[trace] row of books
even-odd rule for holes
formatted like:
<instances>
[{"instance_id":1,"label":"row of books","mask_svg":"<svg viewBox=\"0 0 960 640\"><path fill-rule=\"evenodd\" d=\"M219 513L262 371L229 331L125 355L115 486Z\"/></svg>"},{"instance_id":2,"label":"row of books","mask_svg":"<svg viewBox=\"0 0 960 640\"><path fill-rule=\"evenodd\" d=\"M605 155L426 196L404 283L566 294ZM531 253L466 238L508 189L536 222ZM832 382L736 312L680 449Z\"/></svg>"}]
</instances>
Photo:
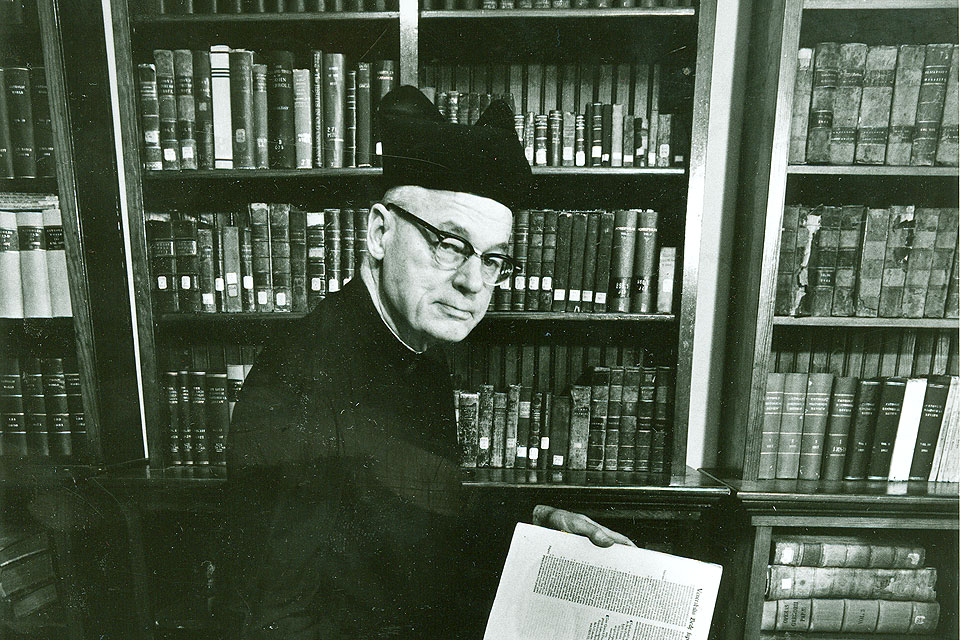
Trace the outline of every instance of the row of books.
<instances>
[{"instance_id":1,"label":"row of books","mask_svg":"<svg viewBox=\"0 0 960 640\"><path fill-rule=\"evenodd\" d=\"M86 439L86 426L82 401L80 377L75 360L56 357L45 357L0 355L0 415L2 419L2 436L0 440L0 453L6 456L61 457L81 456Z\"/></svg>"},{"instance_id":2,"label":"row of books","mask_svg":"<svg viewBox=\"0 0 960 640\"><path fill-rule=\"evenodd\" d=\"M45 71L43 67L8 66L0 68L0 178L53 176L55 171L52 124Z\"/></svg>"},{"instance_id":3,"label":"row of books","mask_svg":"<svg viewBox=\"0 0 960 640\"><path fill-rule=\"evenodd\" d=\"M810 373L829 372L839 377L850 376L861 378L887 377L891 376L918 377L941 374L960 375L957 346L958 334L957 329L868 328L832 327L814 331L805 330L776 332L772 340L771 362L774 371L783 373L796 372Z\"/></svg>"},{"instance_id":4,"label":"row of books","mask_svg":"<svg viewBox=\"0 0 960 640\"><path fill-rule=\"evenodd\" d=\"M777 315L806 316L860 317L957 318L959 308L957 253L958 209L918 207L911 205L895 205L888 208L868 208L862 205L828 206L787 205L784 210L777 277L775 311Z\"/></svg>"},{"instance_id":5,"label":"row of books","mask_svg":"<svg viewBox=\"0 0 960 640\"><path fill-rule=\"evenodd\" d=\"M935 631L939 623L940 606L936 599L937 568L924 566L926 554L922 546L910 544L878 543L856 537L786 536L774 540L773 562L768 565L766 590L761 623L761 631L791 631L833 633L927 633Z\"/></svg>"},{"instance_id":6,"label":"row of books","mask_svg":"<svg viewBox=\"0 0 960 640\"><path fill-rule=\"evenodd\" d=\"M397 0L151 0L149 8L153 14L223 14L298 13L382 11L397 11Z\"/></svg>"},{"instance_id":7,"label":"row of books","mask_svg":"<svg viewBox=\"0 0 960 640\"><path fill-rule=\"evenodd\" d=\"M898 481L912 480L958 482L960 478L960 380L957 376L932 376L925 378L892 377L862 380L852 377L836 377L830 373L770 373L767 380L760 448L760 479L795 478L810 480L864 479Z\"/></svg>"},{"instance_id":8,"label":"row of books","mask_svg":"<svg viewBox=\"0 0 960 640\"><path fill-rule=\"evenodd\" d=\"M666 105L668 99L692 93L693 72L690 68L677 64L640 61L615 64L589 61L559 64L535 62L508 64L479 64L471 65L440 62L426 64L420 70L420 85L428 96L435 94L435 102L450 121L473 123L482 110L485 95L508 97L517 115L534 114L533 127L537 117L546 117L548 126L551 112L559 112L571 133L575 131L576 115L584 115L586 136L589 142L593 118L606 116L610 128L624 126L633 129L633 136L622 134L625 139L638 137L642 129L647 129L646 164L642 165L635 159L634 166L656 166L656 145L660 140L672 142L674 154L686 156L689 145L688 123L678 114L675 106ZM671 132L659 133L660 112L671 112L664 126L672 126ZM453 95L458 97L455 110L448 99ZM586 156L591 157L591 144L587 143Z\"/></svg>"},{"instance_id":9,"label":"row of books","mask_svg":"<svg viewBox=\"0 0 960 640\"><path fill-rule=\"evenodd\" d=\"M35 318L72 316L72 311L61 213L57 196L7 193L0 195L0 318Z\"/></svg>"},{"instance_id":10,"label":"row of books","mask_svg":"<svg viewBox=\"0 0 960 640\"><path fill-rule=\"evenodd\" d=\"M40 612L54 608L58 600L56 588L57 576L53 563L53 552L48 535L31 525L12 526L7 519L0 533L0 625L7 631L32 627L38 620L35 616Z\"/></svg>"},{"instance_id":11,"label":"row of books","mask_svg":"<svg viewBox=\"0 0 960 640\"><path fill-rule=\"evenodd\" d=\"M252 346L229 345L225 346L197 345L192 347L172 350L164 354L169 368L161 374L161 418L165 431L166 451L170 465L225 465L226 440L234 406L243 382L254 364L258 349Z\"/></svg>"},{"instance_id":12,"label":"row of books","mask_svg":"<svg viewBox=\"0 0 960 640\"><path fill-rule=\"evenodd\" d=\"M373 117L379 98L393 88L398 63L391 60L357 63L348 67L344 54L314 51L303 68L294 68L297 63L291 51L270 51L256 56L263 62L255 64L255 52L215 44L208 50L154 50L154 63L138 64L140 105L144 139L144 163L147 170L214 169L291 169L357 167L372 166L374 159Z\"/></svg>"},{"instance_id":13,"label":"row of books","mask_svg":"<svg viewBox=\"0 0 960 640\"><path fill-rule=\"evenodd\" d=\"M442 0L422 0L421 5L423 9L428 10L440 9L444 10L505 9L596 9L619 8L652 8L693 7L693 0Z\"/></svg>"},{"instance_id":14,"label":"row of books","mask_svg":"<svg viewBox=\"0 0 960 640\"><path fill-rule=\"evenodd\" d=\"M492 384L481 385L478 391L455 391L455 400L462 467L516 468L662 472L669 468L673 394L673 371L670 367L596 366L583 379L584 384L571 385L569 392L558 394L533 390L531 386L512 384L498 392Z\"/></svg>"},{"instance_id":15,"label":"row of books","mask_svg":"<svg viewBox=\"0 0 960 640\"><path fill-rule=\"evenodd\" d=\"M901 45L868 46L862 43L821 42L814 48L801 48L798 53L788 162L835 165L872 164L927 166L936 165L957 166L960 141L958 134L958 46L953 44Z\"/></svg>"},{"instance_id":16,"label":"row of books","mask_svg":"<svg viewBox=\"0 0 960 640\"><path fill-rule=\"evenodd\" d=\"M677 256L676 247L658 247L658 213L651 209L625 209L614 211L582 211L520 210L514 215L513 253L523 266L522 272L498 288L493 299L493 309L502 311L511 310L596 312L672 313Z\"/></svg>"}]
</instances>

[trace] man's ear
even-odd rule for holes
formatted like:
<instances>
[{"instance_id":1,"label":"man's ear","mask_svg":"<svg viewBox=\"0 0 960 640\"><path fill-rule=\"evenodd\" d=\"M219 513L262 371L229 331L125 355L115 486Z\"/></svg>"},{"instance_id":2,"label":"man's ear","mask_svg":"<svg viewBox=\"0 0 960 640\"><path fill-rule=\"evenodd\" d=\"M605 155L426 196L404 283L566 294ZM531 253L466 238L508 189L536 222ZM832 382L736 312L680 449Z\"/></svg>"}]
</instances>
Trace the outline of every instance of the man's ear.
<instances>
[{"instance_id":1,"label":"man's ear","mask_svg":"<svg viewBox=\"0 0 960 640\"><path fill-rule=\"evenodd\" d=\"M370 209L368 215L367 236L366 240L368 253L374 259L379 261L383 259L385 251L385 236L390 229L392 220L390 218L385 207L382 203L375 203Z\"/></svg>"}]
</instances>

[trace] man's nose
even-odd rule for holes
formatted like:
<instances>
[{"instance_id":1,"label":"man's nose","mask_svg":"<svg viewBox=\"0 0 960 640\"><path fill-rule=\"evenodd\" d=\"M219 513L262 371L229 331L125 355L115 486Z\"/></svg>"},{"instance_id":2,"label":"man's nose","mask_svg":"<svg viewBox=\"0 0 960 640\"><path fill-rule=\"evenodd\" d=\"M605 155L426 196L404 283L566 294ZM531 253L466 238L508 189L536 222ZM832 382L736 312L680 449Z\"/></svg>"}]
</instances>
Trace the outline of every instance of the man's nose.
<instances>
[{"instance_id":1,"label":"man's nose","mask_svg":"<svg viewBox=\"0 0 960 640\"><path fill-rule=\"evenodd\" d=\"M481 274L481 261L479 256L473 255L465 260L456 271L453 282L454 286L466 293L477 294L484 288L484 283Z\"/></svg>"}]
</instances>

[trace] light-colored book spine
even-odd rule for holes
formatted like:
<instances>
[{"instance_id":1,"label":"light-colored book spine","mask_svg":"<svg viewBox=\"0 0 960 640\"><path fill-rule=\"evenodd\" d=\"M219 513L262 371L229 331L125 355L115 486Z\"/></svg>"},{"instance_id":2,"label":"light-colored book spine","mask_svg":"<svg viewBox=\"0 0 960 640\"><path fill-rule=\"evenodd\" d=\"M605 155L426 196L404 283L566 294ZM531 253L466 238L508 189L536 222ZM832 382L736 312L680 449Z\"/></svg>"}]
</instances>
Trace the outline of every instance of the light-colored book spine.
<instances>
[{"instance_id":1,"label":"light-colored book spine","mask_svg":"<svg viewBox=\"0 0 960 640\"><path fill-rule=\"evenodd\" d=\"M46 247L46 256L47 272L50 290L52 316L57 317L68 317L72 315L69 280L66 258L61 212L59 208L51 207L43 211L42 215Z\"/></svg>"},{"instance_id":2,"label":"light-colored book spine","mask_svg":"<svg viewBox=\"0 0 960 640\"><path fill-rule=\"evenodd\" d=\"M211 93L214 137L214 168L219 169L233 169L233 160L232 112L231 103L229 53L231 48L226 45L212 45L210 49L211 77Z\"/></svg>"},{"instance_id":3,"label":"light-colored book spine","mask_svg":"<svg viewBox=\"0 0 960 640\"><path fill-rule=\"evenodd\" d=\"M24 317L28 318L45 317L52 317L52 306L47 269L46 243L44 234L43 215L41 211L18 211L16 215L19 240L20 269L23 300Z\"/></svg>"},{"instance_id":4,"label":"light-colored book spine","mask_svg":"<svg viewBox=\"0 0 960 640\"><path fill-rule=\"evenodd\" d=\"M313 164L312 96L310 79L311 71L307 69L293 69L294 91L294 119L296 140L295 144L296 152L296 166L299 170L312 168Z\"/></svg>"},{"instance_id":5,"label":"light-colored book spine","mask_svg":"<svg viewBox=\"0 0 960 640\"><path fill-rule=\"evenodd\" d=\"M813 77L813 48L799 48L797 58L797 67L794 88L793 108L792 112L790 142L788 160L790 164L803 164L806 159L806 145Z\"/></svg>"},{"instance_id":6,"label":"light-colored book spine","mask_svg":"<svg viewBox=\"0 0 960 640\"><path fill-rule=\"evenodd\" d=\"M17 223L17 214L12 211L0 211L0 317L7 318L24 318L23 296L21 286L19 239Z\"/></svg>"}]
</instances>

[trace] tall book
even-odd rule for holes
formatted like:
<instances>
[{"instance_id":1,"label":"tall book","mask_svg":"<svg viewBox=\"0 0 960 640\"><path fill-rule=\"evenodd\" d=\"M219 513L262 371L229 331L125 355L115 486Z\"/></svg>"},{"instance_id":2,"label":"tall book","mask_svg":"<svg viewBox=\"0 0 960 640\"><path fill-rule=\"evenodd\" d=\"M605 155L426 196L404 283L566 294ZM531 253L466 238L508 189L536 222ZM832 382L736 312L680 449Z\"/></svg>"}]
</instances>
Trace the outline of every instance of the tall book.
<instances>
[{"instance_id":1,"label":"tall book","mask_svg":"<svg viewBox=\"0 0 960 640\"><path fill-rule=\"evenodd\" d=\"M526 289L524 309L529 310L539 310L539 297L545 215L543 210L531 210L529 216L529 235L525 268L526 278Z\"/></svg>"},{"instance_id":2,"label":"tall book","mask_svg":"<svg viewBox=\"0 0 960 640\"><path fill-rule=\"evenodd\" d=\"M196 109L193 84L194 80L193 55L189 49L178 49L173 51L177 120L177 131L179 143L179 151L182 169L198 169L196 131Z\"/></svg>"},{"instance_id":3,"label":"tall book","mask_svg":"<svg viewBox=\"0 0 960 640\"><path fill-rule=\"evenodd\" d=\"M144 140L143 155L143 163L146 170L163 170L160 140L159 106L155 64L138 64L138 88L140 104L141 122ZM3 103L4 110L0 115L3 119L0 128L7 129L8 134L6 112L6 100L4 94ZM12 156L8 153L10 168L7 177L13 177Z\"/></svg>"},{"instance_id":4,"label":"tall book","mask_svg":"<svg viewBox=\"0 0 960 640\"><path fill-rule=\"evenodd\" d=\"M290 204L269 204L270 248L273 293L274 297L273 310L278 311L291 311L292 305L292 279L290 255L290 239L289 235L290 217Z\"/></svg>"},{"instance_id":5,"label":"tall book","mask_svg":"<svg viewBox=\"0 0 960 640\"><path fill-rule=\"evenodd\" d=\"M42 456L50 456L46 403L44 394L42 370L40 359L36 357L27 357L20 360L20 365L22 380L23 404L25 412L26 426L26 450L29 455Z\"/></svg>"},{"instance_id":6,"label":"tall book","mask_svg":"<svg viewBox=\"0 0 960 640\"><path fill-rule=\"evenodd\" d=\"M527 260L530 230L530 210L522 209L516 212L514 218L513 240L514 246L513 254L520 267L520 271L514 275L512 292L510 297L511 305L511 310L523 310L526 305L526 272L528 271Z\"/></svg>"},{"instance_id":7,"label":"tall book","mask_svg":"<svg viewBox=\"0 0 960 640\"><path fill-rule=\"evenodd\" d=\"M596 265L596 271L594 279L593 311L598 312L606 311L607 305L607 300L610 278L612 244L615 220L614 212L604 211L599 215L598 242Z\"/></svg>"},{"instance_id":8,"label":"tall book","mask_svg":"<svg viewBox=\"0 0 960 640\"><path fill-rule=\"evenodd\" d=\"M897 58L897 48L893 46L871 46L867 53L862 96L859 108L855 161L859 164L884 164L887 145Z\"/></svg>"},{"instance_id":9,"label":"tall book","mask_svg":"<svg viewBox=\"0 0 960 640\"><path fill-rule=\"evenodd\" d=\"M516 466L517 454L517 434L519 418L520 388L520 384L510 384L507 389L506 396L506 410L504 444L504 457L503 459L505 468L513 468Z\"/></svg>"},{"instance_id":10,"label":"tall book","mask_svg":"<svg viewBox=\"0 0 960 640\"><path fill-rule=\"evenodd\" d=\"M917 166L930 166L934 164L939 136L939 128L943 114L947 80L954 46L950 44L928 44L925 48L924 64L918 98L913 144L910 164Z\"/></svg>"},{"instance_id":11,"label":"tall book","mask_svg":"<svg viewBox=\"0 0 960 640\"><path fill-rule=\"evenodd\" d=\"M479 392L478 411L478 444L477 467L490 467L492 455L491 446L493 433L494 391L493 385L481 385Z\"/></svg>"},{"instance_id":12,"label":"tall book","mask_svg":"<svg viewBox=\"0 0 960 640\"><path fill-rule=\"evenodd\" d=\"M0 177L6 177L11 178L15 177L9 118L7 100L6 83L4 79L4 69L0 66ZM156 134L156 151L151 153L150 157L145 153L144 162L160 163L159 144L159 127L158 114L156 114L155 126L153 130ZM153 81L148 90L152 89L153 104L156 108L155 68L151 65L146 65L150 68L148 78ZM142 83L144 75L144 70L138 65L138 78ZM141 84L140 94L142 99L144 89ZM146 132L146 125L143 126Z\"/></svg>"},{"instance_id":13,"label":"tall book","mask_svg":"<svg viewBox=\"0 0 960 640\"><path fill-rule=\"evenodd\" d=\"M628 312L630 308L632 273L637 231L638 213L636 209L616 210L612 250L610 287L609 285L610 300L608 306L609 310L617 312Z\"/></svg>"},{"instance_id":14,"label":"tall book","mask_svg":"<svg viewBox=\"0 0 960 640\"><path fill-rule=\"evenodd\" d=\"M604 470L604 453L607 418L607 410L609 399L610 367L596 366L590 374L591 389L590 396L590 409L586 469L591 470Z\"/></svg>"},{"instance_id":15,"label":"tall book","mask_svg":"<svg viewBox=\"0 0 960 640\"><path fill-rule=\"evenodd\" d=\"M909 378L906 383L903 400L892 448L887 479L891 481L905 481L909 479L914 450L917 443L917 438L923 410L927 384L927 380L923 378Z\"/></svg>"},{"instance_id":16,"label":"tall book","mask_svg":"<svg viewBox=\"0 0 960 640\"><path fill-rule=\"evenodd\" d=\"M256 144L254 130L253 83L253 52L241 49L234 49L229 52L231 103L231 117L233 136L233 153L234 169L255 169L255 154Z\"/></svg>"},{"instance_id":17,"label":"tall book","mask_svg":"<svg viewBox=\"0 0 960 640\"><path fill-rule=\"evenodd\" d=\"M837 43L825 42L816 45L814 57L814 69L807 139L806 162L823 164L830 162L831 136L835 95L838 83L840 68L840 51L841 45Z\"/></svg>"},{"instance_id":18,"label":"tall book","mask_svg":"<svg viewBox=\"0 0 960 640\"><path fill-rule=\"evenodd\" d=\"M780 425L783 412L785 373L768 373L764 401L764 410L761 431L759 458L758 479L772 479L776 478L778 451L779 445Z\"/></svg>"},{"instance_id":19,"label":"tall book","mask_svg":"<svg viewBox=\"0 0 960 640\"><path fill-rule=\"evenodd\" d=\"M373 81L371 64L367 62L358 62L357 67L356 112L356 167L363 167L372 166L373 156L372 121L373 115L372 107L373 101Z\"/></svg>"},{"instance_id":20,"label":"tall book","mask_svg":"<svg viewBox=\"0 0 960 640\"><path fill-rule=\"evenodd\" d=\"M257 169L269 169L269 145L268 112L267 64L253 64L253 125L254 151L254 164Z\"/></svg>"},{"instance_id":21,"label":"tall book","mask_svg":"<svg viewBox=\"0 0 960 640\"><path fill-rule=\"evenodd\" d=\"M808 382L808 374L800 373L786 373L784 380L783 405L779 434L776 477L788 479L798 477L800 461L801 441L803 432L804 412Z\"/></svg>"},{"instance_id":22,"label":"tall book","mask_svg":"<svg viewBox=\"0 0 960 640\"><path fill-rule=\"evenodd\" d=\"M557 248L557 233L558 215L556 211L546 210L544 214L543 231L541 252L540 283L539 298L538 310L549 311L552 305Z\"/></svg>"},{"instance_id":23,"label":"tall book","mask_svg":"<svg viewBox=\"0 0 960 640\"><path fill-rule=\"evenodd\" d=\"M630 311L634 313L651 313L654 309L654 292L653 287L657 258L658 213L651 209L646 209L639 212L636 245L634 256L633 275L634 284L630 300Z\"/></svg>"},{"instance_id":24,"label":"tall book","mask_svg":"<svg viewBox=\"0 0 960 640\"><path fill-rule=\"evenodd\" d=\"M789 316L793 310L794 284L797 246L797 233L800 216L800 205L786 205L784 209L781 230L779 257L778 261L774 313L780 316Z\"/></svg>"},{"instance_id":25,"label":"tall book","mask_svg":"<svg viewBox=\"0 0 960 640\"><path fill-rule=\"evenodd\" d=\"M639 366L623 366L624 372L619 433L619 443L617 455L617 470L624 471L634 471L636 467L636 437L638 420L637 416L641 378L641 370Z\"/></svg>"},{"instance_id":26,"label":"tall book","mask_svg":"<svg viewBox=\"0 0 960 640\"><path fill-rule=\"evenodd\" d=\"M907 318L923 318L928 286L931 276L940 212L939 208L915 208L913 236L907 259L907 266L904 279L904 286L901 307L901 316Z\"/></svg>"},{"instance_id":27,"label":"tall book","mask_svg":"<svg viewBox=\"0 0 960 640\"><path fill-rule=\"evenodd\" d=\"M217 299L215 254L216 250L212 225L200 221L196 228L199 265L199 288L201 304L200 311L211 313L218 311Z\"/></svg>"},{"instance_id":28,"label":"tall book","mask_svg":"<svg viewBox=\"0 0 960 640\"><path fill-rule=\"evenodd\" d=\"M923 316L930 318L944 317L949 279L955 267L958 219L958 208L941 208L939 212L937 231L932 254L929 280L927 284Z\"/></svg>"},{"instance_id":29,"label":"tall book","mask_svg":"<svg viewBox=\"0 0 960 640\"><path fill-rule=\"evenodd\" d=\"M570 312L579 311L581 302L583 285L583 271L588 218L588 213L582 212L574 212L571 225L570 258L568 282L568 292L566 306L566 311Z\"/></svg>"},{"instance_id":30,"label":"tall book","mask_svg":"<svg viewBox=\"0 0 960 640\"><path fill-rule=\"evenodd\" d=\"M223 256L223 289L222 293L223 311L228 312L243 312L242 289L242 274L240 240L240 229L234 225L224 225L220 230L220 245Z\"/></svg>"},{"instance_id":31,"label":"tall book","mask_svg":"<svg viewBox=\"0 0 960 640\"><path fill-rule=\"evenodd\" d=\"M566 303L569 284L572 247L572 234L573 214L565 211L557 214L556 251L554 265L553 288L553 296L550 309L555 312L564 311L566 307Z\"/></svg>"},{"instance_id":32,"label":"tall book","mask_svg":"<svg viewBox=\"0 0 960 640\"><path fill-rule=\"evenodd\" d=\"M197 150L197 169L214 169L213 116L212 112L210 52L206 50L193 50L192 54L193 60L193 83L195 107L195 131Z\"/></svg>"},{"instance_id":33,"label":"tall book","mask_svg":"<svg viewBox=\"0 0 960 640\"><path fill-rule=\"evenodd\" d=\"M885 250L878 313L879 317L901 317L903 310L902 304L908 263L916 222L914 205L892 205L889 211L887 241Z\"/></svg>"},{"instance_id":34,"label":"tall book","mask_svg":"<svg viewBox=\"0 0 960 640\"><path fill-rule=\"evenodd\" d=\"M46 248L46 264L50 293L52 317L67 317L72 316L72 309L69 282L69 277L66 254L61 210L57 207L46 207L42 213L43 229Z\"/></svg>"},{"instance_id":35,"label":"tall book","mask_svg":"<svg viewBox=\"0 0 960 640\"><path fill-rule=\"evenodd\" d=\"M624 386L624 367L611 367L607 412L604 440L603 469L609 471L616 471L618 467L620 432Z\"/></svg>"},{"instance_id":36,"label":"tall book","mask_svg":"<svg viewBox=\"0 0 960 640\"><path fill-rule=\"evenodd\" d=\"M837 317L854 316L856 309L855 295L860 257L860 245L865 208L861 205L844 205L839 212L839 235L836 253L836 268L834 274L834 293L831 308L829 315Z\"/></svg>"},{"instance_id":37,"label":"tall book","mask_svg":"<svg viewBox=\"0 0 960 640\"><path fill-rule=\"evenodd\" d=\"M882 381L874 380L860 380L854 407L844 471L844 479L856 480L866 478L871 453L874 441L874 433L879 406Z\"/></svg>"},{"instance_id":38,"label":"tall book","mask_svg":"<svg viewBox=\"0 0 960 640\"><path fill-rule=\"evenodd\" d=\"M205 396L205 404L207 428L208 452L210 464L222 466L226 464L226 449L230 418L227 391L228 382L225 362L223 362L223 354L221 350L210 350L219 354L220 363L211 363L211 367L205 374L206 391Z\"/></svg>"},{"instance_id":39,"label":"tall book","mask_svg":"<svg viewBox=\"0 0 960 640\"><path fill-rule=\"evenodd\" d=\"M72 452L72 435L70 429L70 419L67 401L65 373L63 359L56 357L45 357L40 359L44 400L47 419L47 428L50 455L61 457L70 456Z\"/></svg>"},{"instance_id":40,"label":"tall book","mask_svg":"<svg viewBox=\"0 0 960 640\"><path fill-rule=\"evenodd\" d=\"M459 391L458 427L458 440L460 447L460 464L464 467L476 467L479 453L478 447L479 439L479 394L475 392L469 392Z\"/></svg>"},{"instance_id":41,"label":"tall book","mask_svg":"<svg viewBox=\"0 0 960 640\"><path fill-rule=\"evenodd\" d=\"M324 231L324 211L311 211L306 214L306 269L308 304L308 308L312 309L315 304L325 296L326 288L325 254Z\"/></svg>"},{"instance_id":42,"label":"tall book","mask_svg":"<svg viewBox=\"0 0 960 640\"><path fill-rule=\"evenodd\" d=\"M935 160L936 165L957 166L960 143L960 102L958 82L960 49L957 45L954 45L946 86L943 112Z\"/></svg>"},{"instance_id":43,"label":"tall book","mask_svg":"<svg viewBox=\"0 0 960 640\"><path fill-rule=\"evenodd\" d=\"M677 247L660 247L657 274L656 313L673 314L674 284L676 279Z\"/></svg>"},{"instance_id":44,"label":"tall book","mask_svg":"<svg viewBox=\"0 0 960 640\"><path fill-rule=\"evenodd\" d=\"M879 311L885 255L891 215L886 209L871 209L867 210L863 226L855 309L857 317L877 317Z\"/></svg>"},{"instance_id":45,"label":"tall book","mask_svg":"<svg viewBox=\"0 0 960 640\"><path fill-rule=\"evenodd\" d=\"M825 480L842 480L853 413L858 380L853 377L838 377L834 380L824 446L824 457L821 478Z\"/></svg>"},{"instance_id":46,"label":"tall book","mask_svg":"<svg viewBox=\"0 0 960 640\"><path fill-rule=\"evenodd\" d=\"M878 408L876 421L874 429L874 437L867 474L868 479L887 480L890 467L890 461L904 398L907 379L900 377L890 377L883 380L882 386L878 402Z\"/></svg>"},{"instance_id":47,"label":"tall book","mask_svg":"<svg viewBox=\"0 0 960 640\"><path fill-rule=\"evenodd\" d=\"M346 70L345 81L344 124L344 155L343 166L348 167L356 167L356 119L357 115L356 106L356 96L357 78L355 69Z\"/></svg>"},{"instance_id":48,"label":"tall book","mask_svg":"<svg viewBox=\"0 0 960 640\"><path fill-rule=\"evenodd\" d=\"M173 50L158 49L153 52L157 78L159 112L160 124L160 144L162 152L163 168L169 170L179 170L181 165L176 91Z\"/></svg>"},{"instance_id":49,"label":"tall book","mask_svg":"<svg viewBox=\"0 0 960 640\"><path fill-rule=\"evenodd\" d=\"M229 57L230 47L226 45L212 45L210 49L211 101L212 108L213 134L214 168L219 169L230 169L234 167L233 156L232 113L230 71Z\"/></svg>"},{"instance_id":50,"label":"tall book","mask_svg":"<svg viewBox=\"0 0 960 640\"><path fill-rule=\"evenodd\" d=\"M830 140L829 163L835 165L853 164L854 159L857 121L862 95L866 60L868 47L861 43L842 43L840 47L840 58L838 79L834 97L833 116Z\"/></svg>"},{"instance_id":51,"label":"tall book","mask_svg":"<svg viewBox=\"0 0 960 640\"><path fill-rule=\"evenodd\" d=\"M596 211L588 214L586 234L584 245L583 272L581 290L581 301L578 309L583 312L589 312L593 310L593 300L596 289L596 274L599 261L598 257L600 221L600 212Z\"/></svg>"},{"instance_id":52,"label":"tall book","mask_svg":"<svg viewBox=\"0 0 960 640\"><path fill-rule=\"evenodd\" d=\"M635 439L635 470L648 472L653 470L652 453L653 445L654 416L656 409L656 369L652 367L642 367L640 374L640 381L638 390L637 411L637 429Z\"/></svg>"},{"instance_id":53,"label":"tall book","mask_svg":"<svg viewBox=\"0 0 960 640\"><path fill-rule=\"evenodd\" d=\"M824 444L829 413L834 376L829 373L811 373L808 377L808 382L804 407L803 428L800 445L800 457L798 473L798 479L814 480L819 479L822 465Z\"/></svg>"},{"instance_id":54,"label":"tall book","mask_svg":"<svg viewBox=\"0 0 960 640\"><path fill-rule=\"evenodd\" d=\"M146 221L147 238L150 261L150 271L152 275L151 296L156 313L167 313L179 311L179 307L177 295L177 283L173 226L170 220L151 219Z\"/></svg>"},{"instance_id":55,"label":"tall book","mask_svg":"<svg viewBox=\"0 0 960 640\"><path fill-rule=\"evenodd\" d=\"M21 283L19 237L16 211L0 211L0 318L24 318L23 295Z\"/></svg>"},{"instance_id":56,"label":"tall book","mask_svg":"<svg viewBox=\"0 0 960 640\"><path fill-rule=\"evenodd\" d=\"M312 118L313 114L312 95L310 81L310 69L293 69L294 116L295 146L295 164L298 169L307 169L312 168L314 155L313 148L313 129Z\"/></svg>"},{"instance_id":57,"label":"tall book","mask_svg":"<svg viewBox=\"0 0 960 640\"><path fill-rule=\"evenodd\" d=\"M915 126L918 100L924 62L925 50L924 45L899 45L896 67L888 137L885 159L886 164L902 166L910 164Z\"/></svg>"},{"instance_id":58,"label":"tall book","mask_svg":"<svg viewBox=\"0 0 960 640\"><path fill-rule=\"evenodd\" d=\"M815 257L811 262L809 269L810 275L809 289L810 307L810 314L814 316L830 316L832 309L835 292L835 279L840 237L841 215L841 208L833 206L824 206L821 210L819 229L817 233L814 251Z\"/></svg>"},{"instance_id":59,"label":"tall book","mask_svg":"<svg viewBox=\"0 0 960 640\"><path fill-rule=\"evenodd\" d=\"M806 159L806 146L813 78L813 48L803 48L798 49L797 65L794 88L788 161L792 164L803 164Z\"/></svg>"},{"instance_id":60,"label":"tall book","mask_svg":"<svg viewBox=\"0 0 960 640\"><path fill-rule=\"evenodd\" d=\"M503 468L504 464L505 441L506 431L507 409L508 394L504 392L494 392L493 396L492 419L492 426L490 448L490 466L494 468Z\"/></svg>"},{"instance_id":61,"label":"tall book","mask_svg":"<svg viewBox=\"0 0 960 640\"><path fill-rule=\"evenodd\" d=\"M47 265L47 254L46 237L44 232L43 215L42 211L18 210L16 214L19 249L19 270L22 286L23 318L47 318L53 315L52 303Z\"/></svg>"},{"instance_id":62,"label":"tall book","mask_svg":"<svg viewBox=\"0 0 960 640\"><path fill-rule=\"evenodd\" d=\"M344 166L344 159L346 131L345 113L346 91L346 66L344 54L339 53L323 53L323 80L324 84L323 105L323 120L325 133L323 155L325 168L340 168Z\"/></svg>"},{"instance_id":63,"label":"tall book","mask_svg":"<svg viewBox=\"0 0 960 640\"><path fill-rule=\"evenodd\" d=\"M271 262L270 213L270 206L265 203L252 203L248 205L251 233L252 255L252 272L255 295L256 312L270 312L274 310L273 269Z\"/></svg>"},{"instance_id":64,"label":"tall book","mask_svg":"<svg viewBox=\"0 0 960 640\"><path fill-rule=\"evenodd\" d=\"M324 247L325 269L327 280L326 293L333 293L339 291L342 285L341 238L341 228L340 217L342 212L338 209L329 208L324 210Z\"/></svg>"},{"instance_id":65,"label":"tall book","mask_svg":"<svg viewBox=\"0 0 960 640\"><path fill-rule=\"evenodd\" d=\"M267 56L268 127L269 161L271 168L291 169L296 167L296 138L294 116L293 56L291 51L271 51Z\"/></svg>"}]
</instances>

